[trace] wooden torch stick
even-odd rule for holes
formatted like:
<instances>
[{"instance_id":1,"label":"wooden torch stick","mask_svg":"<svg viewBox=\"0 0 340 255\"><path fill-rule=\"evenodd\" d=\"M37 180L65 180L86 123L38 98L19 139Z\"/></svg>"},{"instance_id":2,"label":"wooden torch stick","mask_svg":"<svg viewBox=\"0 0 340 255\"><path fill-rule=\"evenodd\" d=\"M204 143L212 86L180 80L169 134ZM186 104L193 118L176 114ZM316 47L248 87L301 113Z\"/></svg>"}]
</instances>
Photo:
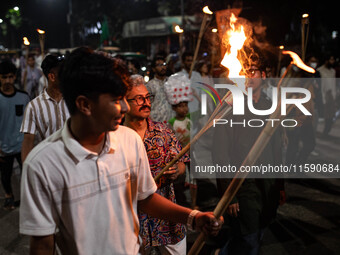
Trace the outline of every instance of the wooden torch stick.
<instances>
[{"instance_id":1,"label":"wooden torch stick","mask_svg":"<svg viewBox=\"0 0 340 255\"><path fill-rule=\"evenodd\" d=\"M157 182L166 171L171 167L190 149L191 145L195 144L200 137L213 125L213 118L215 117L222 118L229 114L231 110L231 106L227 106L227 110L220 112L222 106L220 104L219 107L215 109L215 110L212 115L209 119L207 123L193 138L173 159L154 177L154 181ZM230 95L230 93L227 93L225 97Z\"/></svg>"},{"instance_id":2,"label":"wooden torch stick","mask_svg":"<svg viewBox=\"0 0 340 255\"><path fill-rule=\"evenodd\" d=\"M190 68L189 75L189 79L191 78L192 72L194 68L195 63L197 58L200 46L204 31L205 31L206 26L208 19L209 16L207 15L212 15L213 13L209 10L208 6L205 6L203 9L204 14L200 29L199 34L199 35L195 50L192 63Z\"/></svg>"}]
</instances>

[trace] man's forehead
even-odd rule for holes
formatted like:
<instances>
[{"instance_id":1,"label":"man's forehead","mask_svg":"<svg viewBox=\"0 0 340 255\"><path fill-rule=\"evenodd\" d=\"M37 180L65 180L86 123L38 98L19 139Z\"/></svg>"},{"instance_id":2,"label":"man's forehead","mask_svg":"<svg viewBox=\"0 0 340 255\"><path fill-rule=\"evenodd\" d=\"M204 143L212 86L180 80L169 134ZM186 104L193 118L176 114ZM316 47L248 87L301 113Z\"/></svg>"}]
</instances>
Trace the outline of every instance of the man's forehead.
<instances>
[{"instance_id":1,"label":"man's forehead","mask_svg":"<svg viewBox=\"0 0 340 255\"><path fill-rule=\"evenodd\" d=\"M131 94L138 95L143 95L149 93L145 85L144 84L140 84L136 86L133 86L129 93L131 96Z\"/></svg>"}]
</instances>

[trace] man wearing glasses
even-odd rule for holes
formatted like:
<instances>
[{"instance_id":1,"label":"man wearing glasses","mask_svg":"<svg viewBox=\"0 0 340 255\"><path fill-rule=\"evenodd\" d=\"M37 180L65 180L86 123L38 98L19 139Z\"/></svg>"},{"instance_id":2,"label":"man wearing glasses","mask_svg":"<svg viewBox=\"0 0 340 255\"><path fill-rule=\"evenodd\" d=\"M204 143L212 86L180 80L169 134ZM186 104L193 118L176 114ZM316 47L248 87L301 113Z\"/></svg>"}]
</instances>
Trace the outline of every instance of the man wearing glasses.
<instances>
[{"instance_id":1,"label":"man wearing glasses","mask_svg":"<svg viewBox=\"0 0 340 255\"><path fill-rule=\"evenodd\" d=\"M32 100L27 106L21 127L20 132L25 134L22 146L22 160L24 161L29 153L33 148L33 147L56 131L63 127L64 124L69 116L68 110L59 88L59 81L58 74L60 65L64 59L64 55L49 54L51 55L46 56L41 65L42 70L48 81L48 85L39 96Z\"/></svg>"},{"instance_id":2,"label":"man wearing glasses","mask_svg":"<svg viewBox=\"0 0 340 255\"><path fill-rule=\"evenodd\" d=\"M149 117L152 103L154 98L145 87L143 77L139 75L133 75L131 78L131 87L127 94L127 101L129 102L130 110L126 115L124 125L133 129L137 132L142 139L144 143L148 157L152 176L155 177L166 165L181 150L181 146L174 134L167 126L162 123L153 121ZM140 227L140 234L143 240L144 250L145 254L150 254L153 249L157 249L163 254L186 254L186 232L183 224L178 224L152 217L144 212L139 212ZM185 172L185 166L184 162L189 162L188 156L184 156L175 166L170 168L164 175L157 184L158 188L156 192L171 201L176 203L173 182L177 177Z\"/></svg>"},{"instance_id":3,"label":"man wearing glasses","mask_svg":"<svg viewBox=\"0 0 340 255\"><path fill-rule=\"evenodd\" d=\"M228 223L231 235L227 237L228 239L225 245L220 251L214 253L219 255L234 254L258 254L265 230L273 220L275 218L278 205L284 203L285 199L283 180L266 177L254 179L249 175L242 184L240 188L231 202L227 209L228 219ZM239 168L264 127L252 127L244 125L236 125L231 127L219 125L221 127L216 127L213 139L214 146L212 155L214 164L235 166ZM266 77L265 70L265 63L259 52L259 57L251 60L245 72L246 78L246 89L252 88L253 104L255 109L261 110L270 108L271 104L270 100L262 91L263 84ZM282 164L280 131L278 129L274 134L255 164L271 165L272 166ZM270 116L259 116L252 113L245 106L245 115L231 115L232 122L239 123L253 119L265 119ZM231 180L220 175L217 181L219 193L223 194Z\"/></svg>"},{"instance_id":4,"label":"man wearing glasses","mask_svg":"<svg viewBox=\"0 0 340 255\"><path fill-rule=\"evenodd\" d=\"M163 56L156 56L152 63L152 69L156 76L146 84L148 91L155 97L151 109L150 118L154 121L166 123L169 120L175 115L171 105L168 101L166 95L164 88L164 85L167 80L166 72L167 70L167 65Z\"/></svg>"},{"instance_id":5,"label":"man wearing glasses","mask_svg":"<svg viewBox=\"0 0 340 255\"><path fill-rule=\"evenodd\" d=\"M30 255L40 254L53 255L57 245L62 254L87 255L99 254L104 255L120 254L133 255L139 254L140 243L138 238L139 226L137 208L157 217L183 223L198 230L217 234L220 224L211 213L201 213L175 204L155 193L157 187L151 175L145 148L137 133L131 129L120 125L129 107L126 98L128 75L120 61L106 57L87 48L82 47L73 51L62 64L60 72L60 87L70 113L70 117L62 128L37 145L29 154L24 163L21 191L20 224L20 233L31 236ZM144 99L149 102L150 98Z\"/></svg>"}]
</instances>

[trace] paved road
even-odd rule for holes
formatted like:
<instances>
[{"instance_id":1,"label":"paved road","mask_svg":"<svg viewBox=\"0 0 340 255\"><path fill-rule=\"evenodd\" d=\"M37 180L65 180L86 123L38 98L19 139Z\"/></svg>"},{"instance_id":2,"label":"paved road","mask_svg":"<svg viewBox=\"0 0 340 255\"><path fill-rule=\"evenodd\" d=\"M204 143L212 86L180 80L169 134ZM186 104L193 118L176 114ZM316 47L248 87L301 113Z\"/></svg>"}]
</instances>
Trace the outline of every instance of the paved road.
<instances>
[{"instance_id":1,"label":"paved road","mask_svg":"<svg viewBox=\"0 0 340 255\"><path fill-rule=\"evenodd\" d=\"M340 179L305 179L301 180L287 180L286 185L287 203L279 209L277 219L266 232L260 254L263 255L309 254L307 255L320 254L340 254ZM28 245L29 241L27 237L19 235L18 230L18 221L19 213L18 209L11 211L6 211L0 208L0 254L7 255L21 255L28 254ZM320 155L310 157L310 162L325 162L340 163L340 119L338 119L331 133L329 138L325 139L318 136L316 150ZM209 199L204 198L204 194L214 194L215 186L211 183L203 183L199 192L199 202L202 208L209 209L213 209L216 200L215 196ZM216 239L209 240L201 254L209 254L210 250L216 247L224 241L222 236L220 240ZM194 241L196 235L191 233L188 235L189 245ZM13 182L14 187L18 187L18 175L14 175ZM0 189L0 203L3 204L3 191ZM18 198L18 188L15 188L16 197ZM322 123L318 126L321 130Z\"/></svg>"}]
</instances>

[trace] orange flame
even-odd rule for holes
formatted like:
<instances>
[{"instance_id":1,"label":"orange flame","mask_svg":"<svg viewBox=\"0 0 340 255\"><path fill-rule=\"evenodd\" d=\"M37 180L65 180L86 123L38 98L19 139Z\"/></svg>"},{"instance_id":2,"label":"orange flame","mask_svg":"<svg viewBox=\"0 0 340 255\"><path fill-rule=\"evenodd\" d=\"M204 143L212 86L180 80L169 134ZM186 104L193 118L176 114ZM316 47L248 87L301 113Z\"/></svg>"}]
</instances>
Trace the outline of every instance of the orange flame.
<instances>
[{"instance_id":1,"label":"orange flame","mask_svg":"<svg viewBox=\"0 0 340 255\"><path fill-rule=\"evenodd\" d=\"M291 51L282 51L283 54L289 54L293 61L291 62L295 65L301 69L305 71L310 73L314 73L316 72L313 68L306 65L300 58L297 54Z\"/></svg>"},{"instance_id":2,"label":"orange flame","mask_svg":"<svg viewBox=\"0 0 340 255\"><path fill-rule=\"evenodd\" d=\"M214 13L208 8L210 7L206 6L202 9L203 11L203 12L207 14L211 15Z\"/></svg>"},{"instance_id":3,"label":"orange flame","mask_svg":"<svg viewBox=\"0 0 340 255\"><path fill-rule=\"evenodd\" d=\"M23 37L23 41L24 45L29 46L30 44L30 43L27 37Z\"/></svg>"},{"instance_id":4,"label":"orange flame","mask_svg":"<svg viewBox=\"0 0 340 255\"><path fill-rule=\"evenodd\" d=\"M45 31L38 28L36 31L40 34L45 34Z\"/></svg>"},{"instance_id":5,"label":"orange flame","mask_svg":"<svg viewBox=\"0 0 340 255\"><path fill-rule=\"evenodd\" d=\"M176 33L183 33L184 31L185 30L181 29L179 25L176 25L175 28L174 28Z\"/></svg>"},{"instance_id":6,"label":"orange flame","mask_svg":"<svg viewBox=\"0 0 340 255\"><path fill-rule=\"evenodd\" d=\"M230 25L231 29L227 31L228 44L230 45L230 52L227 51L221 63L221 64L229 69L229 77L232 78L238 78L243 77L245 76L240 76L240 73L242 69L242 66L240 62L237 57L238 51L243 47L244 43L247 38L244 31L244 27L242 26L241 26L237 29L235 28L235 24L237 20L237 19L233 13L230 18Z\"/></svg>"}]
</instances>

